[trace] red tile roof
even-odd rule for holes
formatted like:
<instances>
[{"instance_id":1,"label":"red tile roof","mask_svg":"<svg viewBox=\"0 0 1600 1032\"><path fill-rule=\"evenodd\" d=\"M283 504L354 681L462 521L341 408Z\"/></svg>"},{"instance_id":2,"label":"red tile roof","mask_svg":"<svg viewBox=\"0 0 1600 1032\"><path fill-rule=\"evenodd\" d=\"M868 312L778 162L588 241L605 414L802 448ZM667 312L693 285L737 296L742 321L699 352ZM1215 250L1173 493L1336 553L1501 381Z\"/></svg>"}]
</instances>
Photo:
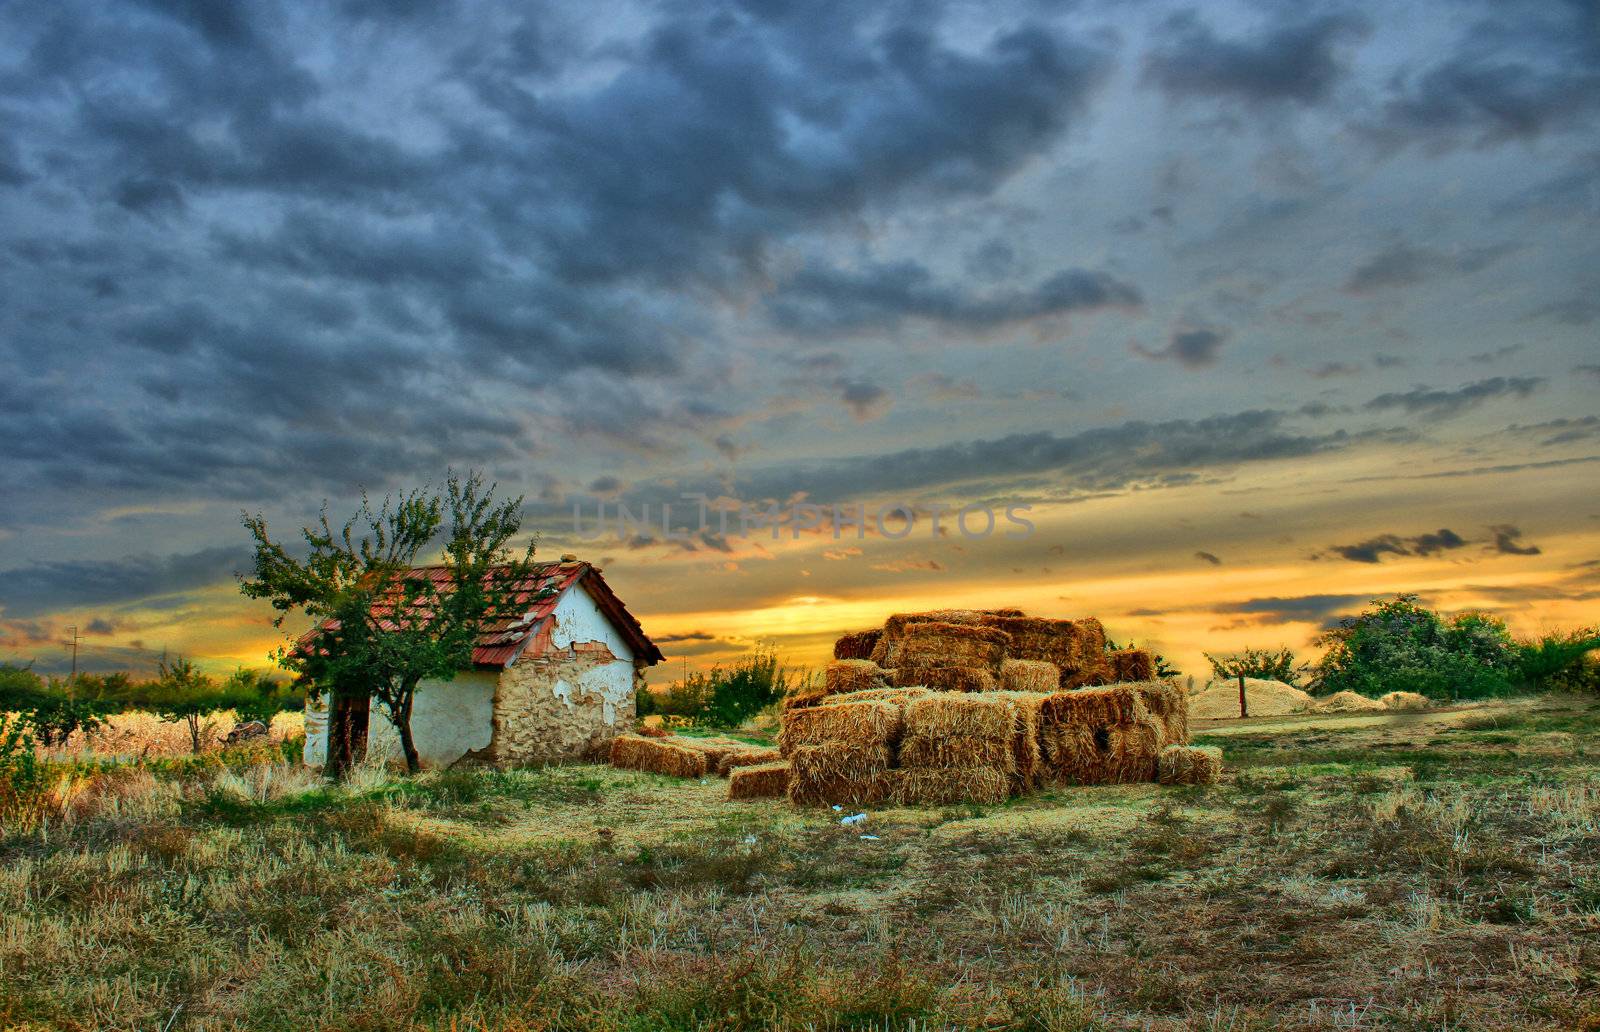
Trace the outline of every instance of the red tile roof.
<instances>
[{"instance_id":1,"label":"red tile roof","mask_svg":"<svg viewBox=\"0 0 1600 1032\"><path fill-rule=\"evenodd\" d=\"M665 659L659 649L644 633L640 625L602 578L600 571L585 561L535 563L529 575L513 586L516 602L529 606L520 616L483 627L472 653L473 666L503 668L512 664L520 657L551 617L561 597L575 586L581 585L634 651L636 660L652 665ZM442 565L414 567L413 574L424 575L443 591L450 583L450 570ZM301 637L300 645L307 646L318 631L336 629L337 621L326 621Z\"/></svg>"}]
</instances>

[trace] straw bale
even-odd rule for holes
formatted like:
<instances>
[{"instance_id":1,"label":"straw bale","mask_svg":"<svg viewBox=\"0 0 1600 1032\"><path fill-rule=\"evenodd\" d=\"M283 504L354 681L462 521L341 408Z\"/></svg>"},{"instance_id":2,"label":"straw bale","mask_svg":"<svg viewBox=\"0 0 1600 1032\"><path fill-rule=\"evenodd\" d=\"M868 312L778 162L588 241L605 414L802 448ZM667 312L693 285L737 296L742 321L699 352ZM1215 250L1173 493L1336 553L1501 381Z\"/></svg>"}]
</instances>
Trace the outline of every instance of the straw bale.
<instances>
[{"instance_id":1,"label":"straw bale","mask_svg":"<svg viewBox=\"0 0 1600 1032\"><path fill-rule=\"evenodd\" d=\"M1107 653L1106 658L1111 669L1112 683L1150 681L1156 677L1156 669L1153 655L1148 650L1140 648L1128 648Z\"/></svg>"},{"instance_id":2,"label":"straw bale","mask_svg":"<svg viewBox=\"0 0 1600 1032\"><path fill-rule=\"evenodd\" d=\"M682 777L704 777L708 769L706 753L683 747L669 740L655 739L625 733L612 739L609 754L610 764L619 768L653 772Z\"/></svg>"},{"instance_id":3,"label":"straw bale","mask_svg":"<svg viewBox=\"0 0 1600 1032\"><path fill-rule=\"evenodd\" d=\"M1431 701L1425 696L1419 693L1403 691L1394 691L1381 696L1378 701L1382 703L1387 709L1406 711L1427 710L1431 705Z\"/></svg>"},{"instance_id":4,"label":"straw bale","mask_svg":"<svg viewBox=\"0 0 1600 1032\"><path fill-rule=\"evenodd\" d=\"M1039 730L1043 780L1066 784L1130 783L1155 780L1158 755L1164 743L1164 728L1145 703L1144 693L1136 686L1116 685L1057 693L1046 698L1040 705Z\"/></svg>"},{"instance_id":5,"label":"straw bale","mask_svg":"<svg viewBox=\"0 0 1600 1032\"><path fill-rule=\"evenodd\" d=\"M726 754L718 761L715 770L720 777L728 777L733 769L750 766L768 764L781 760L781 753L775 748L749 748L745 750Z\"/></svg>"},{"instance_id":6,"label":"straw bale","mask_svg":"<svg viewBox=\"0 0 1600 1032\"><path fill-rule=\"evenodd\" d=\"M1202 747L1175 745L1161 750L1158 763L1160 783L1166 785L1191 785L1214 784L1220 780L1222 769L1222 751L1214 747Z\"/></svg>"},{"instance_id":7,"label":"straw bale","mask_svg":"<svg viewBox=\"0 0 1600 1032\"><path fill-rule=\"evenodd\" d=\"M995 676L989 669L957 666L903 666L891 671L891 679L895 685L903 687L922 686L938 692L976 693L996 691L999 685Z\"/></svg>"},{"instance_id":8,"label":"straw bale","mask_svg":"<svg viewBox=\"0 0 1600 1032\"><path fill-rule=\"evenodd\" d=\"M701 753L706 757L708 772L715 772L721 760L726 756L734 753L748 751L751 747L747 743L720 736L701 738L680 735L664 740L667 743Z\"/></svg>"},{"instance_id":9,"label":"straw bale","mask_svg":"<svg viewBox=\"0 0 1600 1032\"><path fill-rule=\"evenodd\" d=\"M924 686L903 686L879 688L825 697L828 705L867 701L876 701L885 702L903 707L912 700L933 695L934 691Z\"/></svg>"},{"instance_id":10,"label":"straw bale","mask_svg":"<svg viewBox=\"0 0 1600 1032\"><path fill-rule=\"evenodd\" d=\"M1012 743L1014 770L1012 781L1013 792L1025 792L1037 787L1042 777L1044 761L1040 741L1040 722L1043 703L1053 692L1001 691L992 693L993 697L1006 699L1010 702L1014 716Z\"/></svg>"},{"instance_id":11,"label":"straw bale","mask_svg":"<svg viewBox=\"0 0 1600 1032\"><path fill-rule=\"evenodd\" d=\"M834 658L839 660L854 659L870 659L874 648L883 634L882 629L873 629L846 634L837 639L834 646Z\"/></svg>"},{"instance_id":12,"label":"straw bale","mask_svg":"<svg viewBox=\"0 0 1600 1032\"><path fill-rule=\"evenodd\" d=\"M886 775L890 766L890 752L886 746L849 746L835 743L816 745L801 745L794 748L789 757L790 771L787 789L790 800L797 804L856 804L880 801L885 798L888 787Z\"/></svg>"},{"instance_id":13,"label":"straw bale","mask_svg":"<svg viewBox=\"0 0 1600 1032\"><path fill-rule=\"evenodd\" d=\"M888 687L888 673L869 660L859 659L846 659L833 661L826 667L824 679L824 692L829 695Z\"/></svg>"},{"instance_id":14,"label":"straw bale","mask_svg":"<svg viewBox=\"0 0 1600 1032\"><path fill-rule=\"evenodd\" d=\"M787 696L782 701L782 710L787 711L793 709L802 709L821 704L825 701L830 700L830 696L824 691L811 691Z\"/></svg>"},{"instance_id":15,"label":"straw bale","mask_svg":"<svg viewBox=\"0 0 1600 1032\"><path fill-rule=\"evenodd\" d=\"M1382 710L1386 708L1383 702L1346 690L1316 701L1313 707L1320 712L1366 712Z\"/></svg>"},{"instance_id":16,"label":"straw bale","mask_svg":"<svg viewBox=\"0 0 1600 1032\"><path fill-rule=\"evenodd\" d=\"M887 772L888 795L897 805L940 804L967 802L990 804L1003 802L1010 796L1011 780L1006 772L992 768L939 769L935 768L903 768Z\"/></svg>"},{"instance_id":17,"label":"straw bale","mask_svg":"<svg viewBox=\"0 0 1600 1032\"><path fill-rule=\"evenodd\" d=\"M1010 642L1010 635L999 628L973 624L930 621L908 625L901 636L896 660L902 665L915 666L957 666L982 667L998 674Z\"/></svg>"},{"instance_id":18,"label":"straw bale","mask_svg":"<svg viewBox=\"0 0 1600 1032\"><path fill-rule=\"evenodd\" d=\"M858 747L887 746L897 742L903 727L903 706L895 701L885 699L837 703L829 701L817 706L787 710L782 716L782 726L779 737L779 747L785 757L791 756L796 747L829 743Z\"/></svg>"},{"instance_id":19,"label":"straw bale","mask_svg":"<svg viewBox=\"0 0 1600 1032\"><path fill-rule=\"evenodd\" d=\"M729 799L778 798L786 795L790 776L790 763L780 761L750 766L743 766L733 770L729 778Z\"/></svg>"},{"instance_id":20,"label":"straw bale","mask_svg":"<svg viewBox=\"0 0 1600 1032\"><path fill-rule=\"evenodd\" d=\"M1103 666L1104 632L1098 621L1091 619L1078 621L1018 616L992 618L992 625L1010 634L1012 639L1006 652L1009 659L1043 661L1055 665L1060 672L1059 686L1066 688L1072 676L1081 670Z\"/></svg>"},{"instance_id":21,"label":"straw bale","mask_svg":"<svg viewBox=\"0 0 1600 1032\"><path fill-rule=\"evenodd\" d=\"M1006 658L1001 667L1001 682L1003 689L1008 691L1051 692L1058 689L1060 681L1060 670L1052 663L1045 661Z\"/></svg>"},{"instance_id":22,"label":"straw bale","mask_svg":"<svg viewBox=\"0 0 1600 1032\"><path fill-rule=\"evenodd\" d=\"M894 667L900 643L908 627L916 624L934 622L954 624L993 625L999 614L1013 612L1009 610L984 611L976 610L937 610L923 613L904 613L891 615L886 621L881 636L869 658L886 668Z\"/></svg>"},{"instance_id":23,"label":"straw bale","mask_svg":"<svg viewBox=\"0 0 1600 1032\"><path fill-rule=\"evenodd\" d=\"M1187 744L1189 736L1189 721L1188 700L1184 691L1173 681L1159 679L1134 682L1131 686L1139 692L1146 706L1161 726L1164 746Z\"/></svg>"}]
</instances>

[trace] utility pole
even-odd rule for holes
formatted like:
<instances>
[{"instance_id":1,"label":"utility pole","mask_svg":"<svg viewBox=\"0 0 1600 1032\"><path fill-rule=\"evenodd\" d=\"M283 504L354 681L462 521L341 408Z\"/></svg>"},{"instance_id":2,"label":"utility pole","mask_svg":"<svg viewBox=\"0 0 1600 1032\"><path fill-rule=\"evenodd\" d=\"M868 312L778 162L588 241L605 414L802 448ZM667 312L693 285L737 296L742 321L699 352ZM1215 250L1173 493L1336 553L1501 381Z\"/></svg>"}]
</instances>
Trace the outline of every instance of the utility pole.
<instances>
[{"instance_id":1,"label":"utility pole","mask_svg":"<svg viewBox=\"0 0 1600 1032\"><path fill-rule=\"evenodd\" d=\"M70 629L72 636L71 640L60 642L71 650L71 670L68 683L68 693L69 699L75 699L75 686L79 641L78 627L74 625Z\"/></svg>"}]
</instances>

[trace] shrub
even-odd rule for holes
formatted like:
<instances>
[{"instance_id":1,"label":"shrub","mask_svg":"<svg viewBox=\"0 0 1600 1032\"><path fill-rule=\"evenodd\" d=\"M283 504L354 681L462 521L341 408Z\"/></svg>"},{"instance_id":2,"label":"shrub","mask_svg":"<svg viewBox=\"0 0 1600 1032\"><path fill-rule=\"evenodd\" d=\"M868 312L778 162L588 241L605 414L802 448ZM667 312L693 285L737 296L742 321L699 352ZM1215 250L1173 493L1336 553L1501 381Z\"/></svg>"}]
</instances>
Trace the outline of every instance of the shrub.
<instances>
[{"instance_id":1,"label":"shrub","mask_svg":"<svg viewBox=\"0 0 1600 1032\"><path fill-rule=\"evenodd\" d=\"M103 704L79 696L67 682L57 679L46 682L26 666L0 663L0 710L21 713L33 737L45 745L64 744L75 731L92 731L102 723L101 718L106 709Z\"/></svg>"},{"instance_id":2,"label":"shrub","mask_svg":"<svg viewBox=\"0 0 1600 1032\"><path fill-rule=\"evenodd\" d=\"M0 712L0 831L10 834L29 831L37 824L42 808L44 793L44 773L35 754L35 741L27 725L15 716Z\"/></svg>"},{"instance_id":3,"label":"shrub","mask_svg":"<svg viewBox=\"0 0 1600 1032\"><path fill-rule=\"evenodd\" d=\"M1236 679L1240 677L1278 681L1291 686L1296 686L1301 673L1296 667L1296 657L1291 649L1281 648L1275 651L1263 649L1247 649L1240 653L1230 656L1215 656L1205 652L1205 656L1212 668L1217 679Z\"/></svg>"},{"instance_id":4,"label":"shrub","mask_svg":"<svg viewBox=\"0 0 1600 1032\"><path fill-rule=\"evenodd\" d=\"M1580 691L1600 693L1600 630L1591 627L1569 632L1551 632L1537 639L1520 642L1517 647L1520 672L1525 683L1531 688L1542 690Z\"/></svg>"},{"instance_id":5,"label":"shrub","mask_svg":"<svg viewBox=\"0 0 1600 1032\"><path fill-rule=\"evenodd\" d=\"M716 665L707 671L689 673L662 693L640 693L638 707L639 715L659 714L698 726L733 727L780 700L788 691L796 674L783 666L773 650L761 649L738 660L729 670Z\"/></svg>"},{"instance_id":6,"label":"shrub","mask_svg":"<svg viewBox=\"0 0 1600 1032\"><path fill-rule=\"evenodd\" d=\"M1413 691L1437 700L1475 699L1510 694L1522 685L1518 651L1502 621L1487 613L1465 612L1448 619L1418 603L1415 594L1399 594L1392 599L1377 600L1359 616L1346 618L1317 640L1329 649L1319 663L1312 693L1323 696L1347 689L1373 698L1391 691Z\"/></svg>"}]
</instances>

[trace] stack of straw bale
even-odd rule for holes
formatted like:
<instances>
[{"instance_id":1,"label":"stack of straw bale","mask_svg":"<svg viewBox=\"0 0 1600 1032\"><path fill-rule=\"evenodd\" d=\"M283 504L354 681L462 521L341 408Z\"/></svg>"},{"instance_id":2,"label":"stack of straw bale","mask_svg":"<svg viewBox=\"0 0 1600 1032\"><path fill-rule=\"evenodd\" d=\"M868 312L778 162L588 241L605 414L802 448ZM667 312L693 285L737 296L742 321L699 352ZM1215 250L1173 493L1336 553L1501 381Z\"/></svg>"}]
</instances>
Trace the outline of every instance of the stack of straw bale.
<instances>
[{"instance_id":1,"label":"stack of straw bale","mask_svg":"<svg viewBox=\"0 0 1600 1032\"><path fill-rule=\"evenodd\" d=\"M1160 752L1158 781L1164 785L1191 785L1214 784L1220 780L1222 768L1222 755L1220 749L1212 747L1170 746Z\"/></svg>"},{"instance_id":2,"label":"stack of straw bale","mask_svg":"<svg viewBox=\"0 0 1600 1032\"><path fill-rule=\"evenodd\" d=\"M1137 682L1154 680L1156 676L1156 667L1153 654L1143 648L1129 648L1110 652L1106 656L1110 669L1112 683Z\"/></svg>"},{"instance_id":3,"label":"stack of straw bale","mask_svg":"<svg viewBox=\"0 0 1600 1032\"><path fill-rule=\"evenodd\" d=\"M1098 621L1092 618L1078 621L1018 616L993 617L991 625L1011 635L1006 654L1009 659L1047 662L1057 667L1060 675L1057 687L1067 688L1109 677L1104 658L1105 631Z\"/></svg>"},{"instance_id":4,"label":"stack of straw bale","mask_svg":"<svg viewBox=\"0 0 1600 1032\"><path fill-rule=\"evenodd\" d=\"M899 804L969 802L992 803L1007 799L1019 779L1016 749L1017 716L1013 701L1000 693L954 695L942 693L911 701L905 708L905 727L898 754L898 768L890 773L891 795Z\"/></svg>"},{"instance_id":5,"label":"stack of straw bale","mask_svg":"<svg viewBox=\"0 0 1600 1032\"><path fill-rule=\"evenodd\" d=\"M785 711L779 739L780 752L790 763L788 794L793 803L863 803L883 800L888 788L884 775L891 767L904 725L904 703L894 698L861 699L850 696L848 701L834 701Z\"/></svg>"},{"instance_id":6,"label":"stack of straw bale","mask_svg":"<svg viewBox=\"0 0 1600 1032\"><path fill-rule=\"evenodd\" d=\"M751 766L743 766L733 770L729 778L729 799L776 798L786 796L790 773L790 764L784 760Z\"/></svg>"},{"instance_id":7,"label":"stack of straw bale","mask_svg":"<svg viewBox=\"0 0 1600 1032\"><path fill-rule=\"evenodd\" d=\"M1146 693L1139 685L1112 685L1053 694L1040 705L1039 737L1044 761L1043 780L1055 784L1105 784L1155 781L1158 756L1165 743L1166 730L1147 704Z\"/></svg>"},{"instance_id":8,"label":"stack of straw bale","mask_svg":"<svg viewBox=\"0 0 1600 1032\"><path fill-rule=\"evenodd\" d=\"M934 621L919 621L905 626L897 639L893 683L903 686L922 685L938 691L979 692L996 690L1010 638L1004 631L977 623Z\"/></svg>"}]
</instances>

